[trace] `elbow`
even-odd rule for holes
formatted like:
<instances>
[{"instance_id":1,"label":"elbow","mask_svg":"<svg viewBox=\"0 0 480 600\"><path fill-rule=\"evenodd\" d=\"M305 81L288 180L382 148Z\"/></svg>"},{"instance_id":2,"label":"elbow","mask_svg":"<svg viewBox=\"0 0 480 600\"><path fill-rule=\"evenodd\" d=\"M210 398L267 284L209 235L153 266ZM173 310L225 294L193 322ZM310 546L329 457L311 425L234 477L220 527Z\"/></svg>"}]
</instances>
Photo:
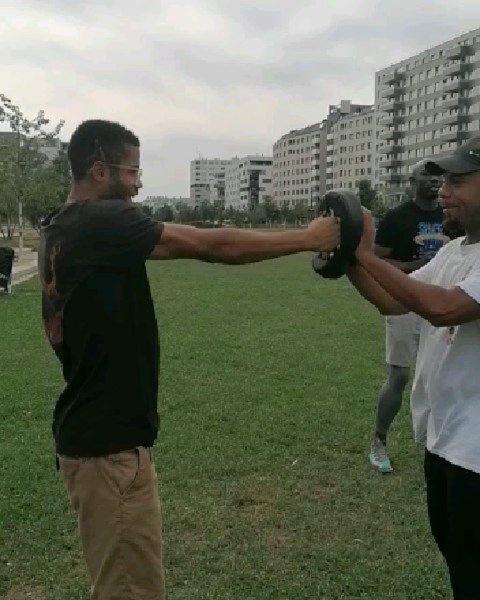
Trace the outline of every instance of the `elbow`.
<instances>
[{"instance_id":1,"label":"elbow","mask_svg":"<svg viewBox=\"0 0 480 600\"><path fill-rule=\"evenodd\" d=\"M453 325L452 320L454 316L451 311L450 307L438 305L433 305L425 308L425 312L422 316L434 327L441 327Z\"/></svg>"},{"instance_id":2,"label":"elbow","mask_svg":"<svg viewBox=\"0 0 480 600\"><path fill-rule=\"evenodd\" d=\"M453 314L450 312L446 312L444 313L439 313L432 315L426 317L427 321L434 327L446 327L459 324L455 319Z\"/></svg>"},{"instance_id":3,"label":"elbow","mask_svg":"<svg viewBox=\"0 0 480 600\"><path fill-rule=\"evenodd\" d=\"M385 317L403 315L409 312L404 306L398 305L393 305L389 304L387 305L381 305L377 306L377 309L380 314Z\"/></svg>"}]
</instances>

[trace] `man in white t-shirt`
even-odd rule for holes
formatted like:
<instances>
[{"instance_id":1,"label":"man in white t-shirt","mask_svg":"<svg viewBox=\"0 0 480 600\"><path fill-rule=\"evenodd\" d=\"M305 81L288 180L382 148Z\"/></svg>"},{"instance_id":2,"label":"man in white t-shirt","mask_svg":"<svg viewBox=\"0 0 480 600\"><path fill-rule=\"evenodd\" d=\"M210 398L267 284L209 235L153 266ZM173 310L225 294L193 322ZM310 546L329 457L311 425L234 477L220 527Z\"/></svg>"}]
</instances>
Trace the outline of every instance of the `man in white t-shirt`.
<instances>
[{"instance_id":1,"label":"man in white t-shirt","mask_svg":"<svg viewBox=\"0 0 480 600\"><path fill-rule=\"evenodd\" d=\"M429 172L443 175L444 180L439 194L447 220L461 222L467 235L450 242L424 267L409 276L374 255L374 225L370 214L364 213L364 232L356 254L358 263L348 272L350 279L360 293L385 315L397 315L414 312L423 318L416 368L411 397L411 409L415 438L426 445L425 463L428 509L432 533L448 565L455 600L480 599L480 135L448 156L428 163Z\"/></svg>"}]
</instances>

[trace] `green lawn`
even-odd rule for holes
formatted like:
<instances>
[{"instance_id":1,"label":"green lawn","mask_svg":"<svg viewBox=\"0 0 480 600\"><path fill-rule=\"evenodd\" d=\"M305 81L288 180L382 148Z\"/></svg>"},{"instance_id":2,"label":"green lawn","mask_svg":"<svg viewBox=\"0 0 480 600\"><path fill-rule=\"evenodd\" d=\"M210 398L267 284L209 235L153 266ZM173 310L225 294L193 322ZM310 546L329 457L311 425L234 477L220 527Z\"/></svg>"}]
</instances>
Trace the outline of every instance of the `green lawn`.
<instances>
[{"instance_id":1,"label":"green lawn","mask_svg":"<svg viewBox=\"0 0 480 600\"><path fill-rule=\"evenodd\" d=\"M430 538L426 515L421 450L412 444L406 403L389 439L396 473L385 478L371 471L367 461L376 392L383 378L383 323L378 314L352 291L347 281L323 282L311 272L306 255L245 267L226 267L188 262L149 265L150 279L159 321L162 349L160 397L162 424L156 454L164 516L164 538L169 598L176 600L308 600L312 599L429 600L449 598L445 568ZM61 383L59 368L43 337L39 313L38 281L33 279L17 288L14 297L0 297L0 423L0 597L9 600L85 600L87 587L72 514L55 471L50 426L52 404Z\"/></svg>"}]
</instances>

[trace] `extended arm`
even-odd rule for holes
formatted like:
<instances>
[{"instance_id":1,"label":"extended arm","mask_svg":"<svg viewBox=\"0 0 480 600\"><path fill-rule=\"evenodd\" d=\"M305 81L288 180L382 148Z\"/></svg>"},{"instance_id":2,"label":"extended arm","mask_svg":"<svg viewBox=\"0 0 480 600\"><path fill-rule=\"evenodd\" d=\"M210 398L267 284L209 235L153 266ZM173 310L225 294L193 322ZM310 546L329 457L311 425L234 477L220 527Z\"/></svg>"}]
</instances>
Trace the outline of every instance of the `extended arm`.
<instances>
[{"instance_id":1,"label":"extended arm","mask_svg":"<svg viewBox=\"0 0 480 600\"><path fill-rule=\"evenodd\" d=\"M183 258L198 259L203 261L230 264L245 264L305 251L330 251L337 247L339 240L339 226L333 217L321 217L311 222L307 228L277 232L264 232L230 228L202 229L184 225L165 224L161 235L150 257L154 259L176 259Z\"/></svg>"}]
</instances>

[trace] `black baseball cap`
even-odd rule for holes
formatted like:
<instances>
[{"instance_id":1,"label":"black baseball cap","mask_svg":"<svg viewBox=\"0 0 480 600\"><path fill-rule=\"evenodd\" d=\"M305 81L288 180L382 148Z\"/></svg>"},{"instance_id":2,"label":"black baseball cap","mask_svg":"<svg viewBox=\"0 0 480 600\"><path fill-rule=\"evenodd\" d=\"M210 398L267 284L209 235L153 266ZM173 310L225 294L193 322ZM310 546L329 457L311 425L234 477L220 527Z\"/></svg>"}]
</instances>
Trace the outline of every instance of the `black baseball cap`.
<instances>
[{"instance_id":1,"label":"black baseball cap","mask_svg":"<svg viewBox=\"0 0 480 600\"><path fill-rule=\"evenodd\" d=\"M439 175L446 173L457 175L472 173L480 171L480 136L475 136L462 146L458 147L453 153L437 160L428 160L425 166L425 170L430 174Z\"/></svg>"}]
</instances>

